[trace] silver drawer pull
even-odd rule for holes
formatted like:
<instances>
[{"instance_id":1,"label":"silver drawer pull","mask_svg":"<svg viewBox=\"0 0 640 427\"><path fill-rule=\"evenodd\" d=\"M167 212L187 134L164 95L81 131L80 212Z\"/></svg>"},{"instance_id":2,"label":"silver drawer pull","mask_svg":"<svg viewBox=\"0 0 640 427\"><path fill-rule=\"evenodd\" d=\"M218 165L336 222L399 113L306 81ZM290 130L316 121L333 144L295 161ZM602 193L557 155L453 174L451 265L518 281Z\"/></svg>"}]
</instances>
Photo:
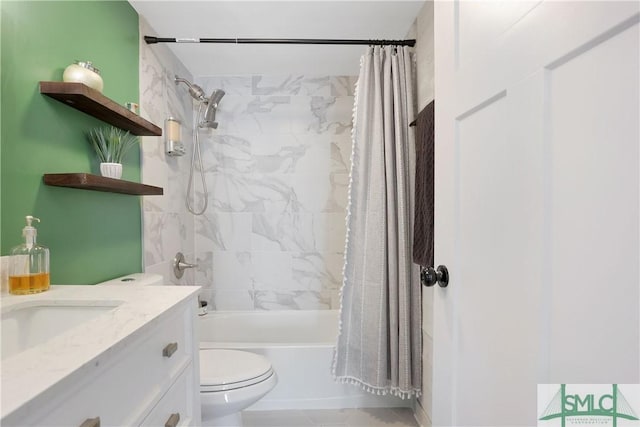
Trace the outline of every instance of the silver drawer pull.
<instances>
[{"instance_id":1,"label":"silver drawer pull","mask_svg":"<svg viewBox=\"0 0 640 427\"><path fill-rule=\"evenodd\" d=\"M180 415L179 413L175 413L170 416L165 424L165 427L175 427L177 426L179 421L180 421Z\"/></svg>"},{"instance_id":2,"label":"silver drawer pull","mask_svg":"<svg viewBox=\"0 0 640 427\"><path fill-rule=\"evenodd\" d=\"M177 351L178 347L178 344L179 343L175 342L173 343L167 344L164 348L162 353L164 358L165 357L169 358Z\"/></svg>"},{"instance_id":3,"label":"silver drawer pull","mask_svg":"<svg viewBox=\"0 0 640 427\"><path fill-rule=\"evenodd\" d=\"M79 427L100 427L100 417L95 417L97 418L89 418L84 421Z\"/></svg>"}]
</instances>

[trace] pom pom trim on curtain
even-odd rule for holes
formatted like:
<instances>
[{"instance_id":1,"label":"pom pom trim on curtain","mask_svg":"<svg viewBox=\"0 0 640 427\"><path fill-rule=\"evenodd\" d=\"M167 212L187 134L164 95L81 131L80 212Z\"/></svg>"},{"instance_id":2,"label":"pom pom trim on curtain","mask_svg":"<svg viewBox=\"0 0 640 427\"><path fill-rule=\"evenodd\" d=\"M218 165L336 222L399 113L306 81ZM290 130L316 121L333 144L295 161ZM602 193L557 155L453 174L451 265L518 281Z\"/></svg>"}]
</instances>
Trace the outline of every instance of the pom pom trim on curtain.
<instances>
[{"instance_id":1,"label":"pom pom trim on curtain","mask_svg":"<svg viewBox=\"0 0 640 427\"><path fill-rule=\"evenodd\" d=\"M409 47L369 47L361 59L353 112L352 147L346 226L347 230L341 299L339 333L332 368L336 381L357 385L371 394L398 396L404 398L421 395L421 292L417 266L412 263L412 253L415 151L413 130L408 125L415 115L413 72L413 58Z\"/></svg>"}]
</instances>

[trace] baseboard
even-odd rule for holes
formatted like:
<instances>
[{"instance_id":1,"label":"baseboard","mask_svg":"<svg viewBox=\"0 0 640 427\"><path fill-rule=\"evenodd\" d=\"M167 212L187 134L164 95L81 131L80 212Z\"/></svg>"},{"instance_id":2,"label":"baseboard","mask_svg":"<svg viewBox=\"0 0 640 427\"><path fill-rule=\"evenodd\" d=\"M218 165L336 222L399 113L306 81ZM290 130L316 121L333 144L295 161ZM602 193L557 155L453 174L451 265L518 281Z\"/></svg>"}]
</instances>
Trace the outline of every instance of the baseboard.
<instances>
[{"instance_id":1,"label":"baseboard","mask_svg":"<svg viewBox=\"0 0 640 427\"><path fill-rule=\"evenodd\" d=\"M419 399L415 399L414 414L416 420L421 427L431 427L432 423L430 418L420 403Z\"/></svg>"}]
</instances>

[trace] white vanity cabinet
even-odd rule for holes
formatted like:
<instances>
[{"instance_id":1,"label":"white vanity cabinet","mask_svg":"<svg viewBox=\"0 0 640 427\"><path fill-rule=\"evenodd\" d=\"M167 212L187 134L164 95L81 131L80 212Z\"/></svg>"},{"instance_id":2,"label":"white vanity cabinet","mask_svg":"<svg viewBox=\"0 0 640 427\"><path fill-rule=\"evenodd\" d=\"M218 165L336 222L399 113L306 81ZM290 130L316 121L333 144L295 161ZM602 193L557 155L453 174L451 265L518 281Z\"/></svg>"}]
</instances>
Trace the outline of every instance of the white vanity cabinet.
<instances>
[{"instance_id":1,"label":"white vanity cabinet","mask_svg":"<svg viewBox=\"0 0 640 427\"><path fill-rule=\"evenodd\" d=\"M168 309L139 329L133 339L125 340L94 359L81 377L70 376L59 381L52 390L48 390L48 399L37 399L26 405L25 410L12 414L2 420L2 426L63 426L67 427L128 426L185 426L200 425L198 346L195 326L197 303L195 293L193 295Z\"/></svg>"}]
</instances>

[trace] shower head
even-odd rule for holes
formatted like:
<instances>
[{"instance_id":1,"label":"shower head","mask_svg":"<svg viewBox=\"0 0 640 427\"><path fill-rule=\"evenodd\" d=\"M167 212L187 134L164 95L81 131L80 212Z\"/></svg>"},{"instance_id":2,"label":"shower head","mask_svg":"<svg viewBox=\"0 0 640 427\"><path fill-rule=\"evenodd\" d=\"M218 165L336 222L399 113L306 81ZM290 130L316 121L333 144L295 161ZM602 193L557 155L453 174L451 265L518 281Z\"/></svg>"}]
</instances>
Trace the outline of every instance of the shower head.
<instances>
[{"instance_id":1,"label":"shower head","mask_svg":"<svg viewBox=\"0 0 640 427\"><path fill-rule=\"evenodd\" d=\"M207 106L203 119L199 124L200 127L204 127L216 129L218 127L218 123L215 121L215 117L218 106L218 104L225 94L224 90L216 89L212 93L210 97L205 100Z\"/></svg>"},{"instance_id":2,"label":"shower head","mask_svg":"<svg viewBox=\"0 0 640 427\"><path fill-rule=\"evenodd\" d=\"M195 99L199 101L206 101L204 94L204 90L199 86L197 84L193 84L186 80L187 79L179 78L176 74L174 79L176 86L180 83L184 83L188 86L189 94Z\"/></svg>"},{"instance_id":3,"label":"shower head","mask_svg":"<svg viewBox=\"0 0 640 427\"><path fill-rule=\"evenodd\" d=\"M210 104L214 104L217 109L217 105L223 97L224 97L225 93L223 90L219 89L215 89L212 93L210 97L208 99L208 103Z\"/></svg>"},{"instance_id":4,"label":"shower head","mask_svg":"<svg viewBox=\"0 0 640 427\"><path fill-rule=\"evenodd\" d=\"M217 89L213 91L210 97L205 97L203 89L199 86L190 82L185 79L181 78L176 75L174 79L176 85L183 83L188 86L189 94L195 99L207 105L204 115L203 120L198 123L199 127L204 128L210 128L217 129L218 123L214 120L219 102L225 94L224 90Z\"/></svg>"}]
</instances>

